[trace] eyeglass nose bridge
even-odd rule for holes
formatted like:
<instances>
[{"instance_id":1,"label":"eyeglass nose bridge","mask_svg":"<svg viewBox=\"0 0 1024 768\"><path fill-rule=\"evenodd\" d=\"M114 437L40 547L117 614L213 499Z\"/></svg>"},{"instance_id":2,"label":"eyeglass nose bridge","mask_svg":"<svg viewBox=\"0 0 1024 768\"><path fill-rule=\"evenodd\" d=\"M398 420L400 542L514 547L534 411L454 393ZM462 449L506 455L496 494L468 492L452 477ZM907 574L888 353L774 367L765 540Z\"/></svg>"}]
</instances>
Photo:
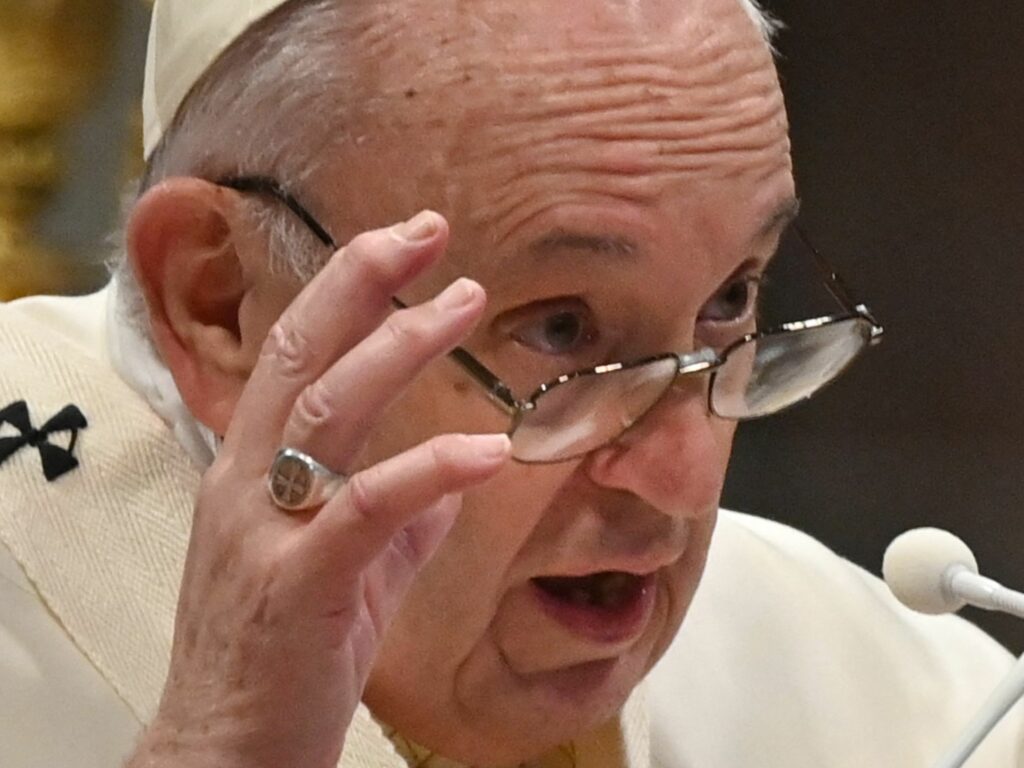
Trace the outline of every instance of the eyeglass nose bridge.
<instances>
[{"instance_id":1,"label":"eyeglass nose bridge","mask_svg":"<svg viewBox=\"0 0 1024 768\"><path fill-rule=\"evenodd\" d=\"M691 374L712 372L724 364L725 359L712 348L708 347L694 352L677 355L677 377Z\"/></svg>"},{"instance_id":2,"label":"eyeglass nose bridge","mask_svg":"<svg viewBox=\"0 0 1024 768\"><path fill-rule=\"evenodd\" d=\"M677 369L675 374L670 381L666 383L661 393L645 410L643 414L629 425L626 430L631 429L646 418L648 414L658 406L675 387L679 383L680 379L700 374L713 374L726 362L726 358L709 346L690 353L679 353L661 356L647 360L648 363L658 360L675 359ZM710 412L710 400L707 404ZM707 395L710 398L710 388Z\"/></svg>"},{"instance_id":3,"label":"eyeglass nose bridge","mask_svg":"<svg viewBox=\"0 0 1024 768\"><path fill-rule=\"evenodd\" d=\"M710 347L706 347L690 353L679 353L669 356L662 356L656 359L675 358L677 369L672 379L665 387L657 398L634 420L629 423L611 442L616 441L650 417L651 413L661 404L682 378L703 374L713 374L726 362L726 358ZM710 400L707 404L709 412L713 413L710 408Z\"/></svg>"},{"instance_id":4,"label":"eyeglass nose bridge","mask_svg":"<svg viewBox=\"0 0 1024 768\"><path fill-rule=\"evenodd\" d=\"M666 387L659 401L665 397L668 393L680 384L680 380L702 374L712 374L712 382L715 373L726 361L726 357L718 353L714 348L706 347L690 353L678 353L674 355L676 359L677 371L671 382ZM710 411L710 383L707 393L708 401L707 405Z\"/></svg>"}]
</instances>

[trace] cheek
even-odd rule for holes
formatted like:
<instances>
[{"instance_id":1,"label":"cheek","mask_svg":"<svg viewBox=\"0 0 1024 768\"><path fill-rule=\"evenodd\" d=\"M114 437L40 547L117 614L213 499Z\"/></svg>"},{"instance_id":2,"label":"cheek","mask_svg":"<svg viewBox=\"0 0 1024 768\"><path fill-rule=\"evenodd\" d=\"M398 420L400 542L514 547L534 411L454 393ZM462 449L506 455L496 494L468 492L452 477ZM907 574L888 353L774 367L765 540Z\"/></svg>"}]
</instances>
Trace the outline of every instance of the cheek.
<instances>
[{"instance_id":1,"label":"cheek","mask_svg":"<svg viewBox=\"0 0 1024 768\"><path fill-rule=\"evenodd\" d=\"M487 483L467 490L463 496L463 509L446 540L417 578L388 639L395 652L388 657L418 658L436 669L448 669L484 637L511 578L510 574L519 553L573 467L529 467L513 462ZM389 407L372 428L370 437L357 462L359 468L370 466L438 435L459 432L505 432L511 423L501 410L489 402L484 389L463 381L447 359L431 364Z\"/></svg>"},{"instance_id":2,"label":"cheek","mask_svg":"<svg viewBox=\"0 0 1024 768\"><path fill-rule=\"evenodd\" d=\"M414 582L381 648L371 682L372 696L398 700L406 694L411 680L427 685L446 703L453 697L460 671L471 658L490 658L492 627L507 590L516 582L521 552L564 477L555 477L556 472L541 472L514 464L490 481L465 493L463 509L448 537Z\"/></svg>"},{"instance_id":3,"label":"cheek","mask_svg":"<svg viewBox=\"0 0 1024 768\"><path fill-rule=\"evenodd\" d=\"M713 446L713 455L714 493L716 500L721 491L730 458L738 422L719 419L713 419L712 431L714 435Z\"/></svg>"},{"instance_id":4,"label":"cheek","mask_svg":"<svg viewBox=\"0 0 1024 768\"><path fill-rule=\"evenodd\" d=\"M403 390L397 393L394 400L370 427L370 435L356 463L358 469L373 465L443 434L471 434L504 433L509 429L511 421L504 411L491 402L484 388L469 379L450 358L444 357L432 362Z\"/></svg>"},{"instance_id":5,"label":"cheek","mask_svg":"<svg viewBox=\"0 0 1024 768\"><path fill-rule=\"evenodd\" d=\"M486 632L508 588L521 578L519 562L534 532L565 479L566 468L547 468L541 471L511 463L502 473L486 483L467 491L464 495L463 508L448 537L417 579L407 602L409 610L445 618L434 629L434 635L445 636L456 631L463 636L459 643L475 643ZM450 660L453 648L443 643L439 650Z\"/></svg>"}]
</instances>

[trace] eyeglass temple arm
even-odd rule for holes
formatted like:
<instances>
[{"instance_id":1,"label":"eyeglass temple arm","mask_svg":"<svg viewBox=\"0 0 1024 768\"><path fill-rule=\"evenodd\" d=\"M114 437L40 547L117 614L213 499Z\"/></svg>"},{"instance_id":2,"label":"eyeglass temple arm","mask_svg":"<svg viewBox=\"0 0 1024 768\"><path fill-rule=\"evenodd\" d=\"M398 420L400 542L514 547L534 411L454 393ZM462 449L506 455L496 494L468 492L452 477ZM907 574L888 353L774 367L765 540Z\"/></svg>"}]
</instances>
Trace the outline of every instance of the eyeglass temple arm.
<instances>
[{"instance_id":1,"label":"eyeglass temple arm","mask_svg":"<svg viewBox=\"0 0 1024 768\"><path fill-rule=\"evenodd\" d=\"M326 246L336 251L338 247L336 241L305 207L289 192L273 178L257 176L231 177L217 181L218 185L233 189L240 192L262 194L270 196L280 201L309 228L314 235ZM510 388L485 366L462 347L456 347L449 354L474 378L478 381L499 404L513 414L518 413L523 407L511 392ZM407 309L407 305L396 297L391 298L393 305L400 309Z\"/></svg>"},{"instance_id":2,"label":"eyeglass temple arm","mask_svg":"<svg viewBox=\"0 0 1024 768\"><path fill-rule=\"evenodd\" d=\"M847 312L864 315L879 329L881 326L865 305L857 302L836 270L811 242L803 230L799 225L794 225L794 229L802 242L812 255L825 283L827 290Z\"/></svg>"},{"instance_id":3,"label":"eyeglass temple arm","mask_svg":"<svg viewBox=\"0 0 1024 768\"><path fill-rule=\"evenodd\" d=\"M240 192L263 194L271 196L283 203L302 221L325 246L337 251L337 243L327 231L293 195L273 178L262 176L244 176L221 179L217 184ZM812 243L799 225L793 225L798 236L811 253L824 279L827 289L847 312L858 312L863 305L858 305L836 271ZM508 392L508 388L492 372L459 347L452 354L506 404L516 404L515 398L508 394L508 399L498 392ZM407 308L399 300L393 299L394 303L401 308ZM865 311L873 322L878 323Z\"/></svg>"},{"instance_id":4,"label":"eyeglass temple arm","mask_svg":"<svg viewBox=\"0 0 1024 768\"><path fill-rule=\"evenodd\" d=\"M296 198L275 180L269 177L254 176L250 177L233 177L220 180L217 184L244 193L252 193L268 195L280 201L309 228L316 237L326 246L334 250L338 249L336 241Z\"/></svg>"},{"instance_id":5,"label":"eyeglass temple arm","mask_svg":"<svg viewBox=\"0 0 1024 768\"><path fill-rule=\"evenodd\" d=\"M448 353L466 372L480 383L494 400L511 414L515 414L521 411L523 406L517 399L506 384L475 357L462 347L456 347ZM396 297L391 297L392 304L399 309L407 309L409 306Z\"/></svg>"}]
</instances>

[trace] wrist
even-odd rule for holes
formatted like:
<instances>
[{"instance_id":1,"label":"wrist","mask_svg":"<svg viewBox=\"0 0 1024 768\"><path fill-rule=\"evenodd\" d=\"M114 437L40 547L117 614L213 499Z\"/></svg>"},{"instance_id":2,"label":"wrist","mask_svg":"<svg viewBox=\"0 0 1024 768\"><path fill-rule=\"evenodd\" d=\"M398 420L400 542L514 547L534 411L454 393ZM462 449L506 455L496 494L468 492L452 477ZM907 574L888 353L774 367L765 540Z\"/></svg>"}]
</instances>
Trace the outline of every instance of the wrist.
<instances>
[{"instance_id":1,"label":"wrist","mask_svg":"<svg viewBox=\"0 0 1024 768\"><path fill-rule=\"evenodd\" d=\"M237 747L232 748L222 736L207 726L189 727L167 721L158 717L146 728L125 768L244 768L255 768L254 764L243 759L241 752Z\"/></svg>"}]
</instances>

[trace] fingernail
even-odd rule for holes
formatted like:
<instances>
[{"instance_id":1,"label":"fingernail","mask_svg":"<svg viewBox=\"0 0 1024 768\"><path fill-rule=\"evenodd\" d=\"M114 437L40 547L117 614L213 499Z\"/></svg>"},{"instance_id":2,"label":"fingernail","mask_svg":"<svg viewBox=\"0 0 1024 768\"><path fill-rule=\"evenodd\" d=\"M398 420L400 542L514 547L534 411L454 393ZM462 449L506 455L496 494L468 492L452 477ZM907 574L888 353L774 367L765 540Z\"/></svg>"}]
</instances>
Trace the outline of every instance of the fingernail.
<instances>
[{"instance_id":1,"label":"fingernail","mask_svg":"<svg viewBox=\"0 0 1024 768\"><path fill-rule=\"evenodd\" d=\"M473 281L466 278L460 278L445 289L436 299L438 307L446 311L457 311L471 304L475 298L478 290L477 284Z\"/></svg>"},{"instance_id":2,"label":"fingernail","mask_svg":"<svg viewBox=\"0 0 1024 768\"><path fill-rule=\"evenodd\" d=\"M435 236L440 227L440 215L432 211L425 210L403 223L397 225L392 228L392 232L401 240L408 243L424 242Z\"/></svg>"},{"instance_id":3,"label":"fingernail","mask_svg":"<svg viewBox=\"0 0 1024 768\"><path fill-rule=\"evenodd\" d=\"M511 448L510 438L505 434L495 434L491 435L479 435L473 436L474 445L478 457L483 460L494 461L504 460L510 454Z\"/></svg>"}]
</instances>

